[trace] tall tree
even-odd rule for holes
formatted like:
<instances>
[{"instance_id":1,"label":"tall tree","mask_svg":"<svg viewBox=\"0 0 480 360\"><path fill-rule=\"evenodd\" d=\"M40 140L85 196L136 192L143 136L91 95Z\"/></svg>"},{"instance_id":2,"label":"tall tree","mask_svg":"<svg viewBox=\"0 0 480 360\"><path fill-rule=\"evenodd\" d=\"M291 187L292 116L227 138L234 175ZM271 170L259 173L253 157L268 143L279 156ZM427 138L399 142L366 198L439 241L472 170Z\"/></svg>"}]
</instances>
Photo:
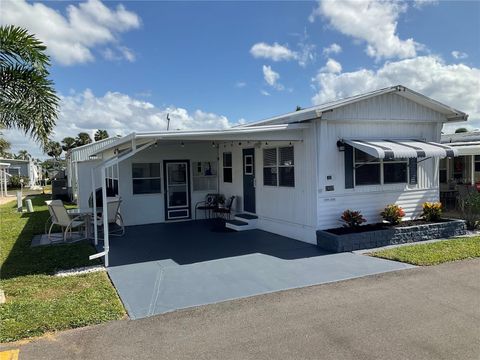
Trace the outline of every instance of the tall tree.
<instances>
[{"instance_id":1,"label":"tall tree","mask_svg":"<svg viewBox=\"0 0 480 360\"><path fill-rule=\"evenodd\" d=\"M97 141L109 138L109 134L108 134L107 130L100 130L100 129L96 131L94 135L94 140Z\"/></svg>"},{"instance_id":2,"label":"tall tree","mask_svg":"<svg viewBox=\"0 0 480 360\"><path fill-rule=\"evenodd\" d=\"M91 143L92 141L92 140L89 134L84 132L80 132L77 136L75 140L76 140L76 145L79 146L85 145Z\"/></svg>"},{"instance_id":3,"label":"tall tree","mask_svg":"<svg viewBox=\"0 0 480 360\"><path fill-rule=\"evenodd\" d=\"M57 160L58 160L61 155L63 150L61 145L59 142L53 141L49 141L47 144L46 148L46 152L48 156L52 157Z\"/></svg>"},{"instance_id":4,"label":"tall tree","mask_svg":"<svg viewBox=\"0 0 480 360\"><path fill-rule=\"evenodd\" d=\"M76 147L77 146L76 141L76 139L72 137L65 137L62 141L62 149L67 152L68 151Z\"/></svg>"},{"instance_id":5,"label":"tall tree","mask_svg":"<svg viewBox=\"0 0 480 360\"><path fill-rule=\"evenodd\" d=\"M23 160L28 160L32 157L31 156L28 152L27 150L19 150L17 156L18 154L17 158Z\"/></svg>"},{"instance_id":6,"label":"tall tree","mask_svg":"<svg viewBox=\"0 0 480 360\"><path fill-rule=\"evenodd\" d=\"M41 41L24 29L13 25L0 26L0 124L8 129L15 128L20 129L37 141L41 143L44 148L55 125L58 114L58 104L59 100L55 92L53 83L49 78L50 59L45 52L46 48Z\"/></svg>"}]
</instances>

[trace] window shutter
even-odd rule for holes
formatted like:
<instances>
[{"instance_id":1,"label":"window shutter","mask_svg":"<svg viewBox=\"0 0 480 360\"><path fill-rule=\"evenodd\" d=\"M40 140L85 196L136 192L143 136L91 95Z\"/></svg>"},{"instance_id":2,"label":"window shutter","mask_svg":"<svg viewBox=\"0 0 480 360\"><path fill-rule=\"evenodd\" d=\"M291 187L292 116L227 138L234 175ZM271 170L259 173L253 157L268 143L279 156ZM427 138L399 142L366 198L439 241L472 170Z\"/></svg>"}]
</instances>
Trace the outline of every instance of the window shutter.
<instances>
[{"instance_id":1,"label":"window shutter","mask_svg":"<svg viewBox=\"0 0 480 360\"><path fill-rule=\"evenodd\" d=\"M353 166L354 168L353 159L353 147L349 145L345 144L345 149L344 153L345 161L344 160L345 168L345 188L348 189L354 188L354 175L353 170L354 172Z\"/></svg>"},{"instance_id":2,"label":"window shutter","mask_svg":"<svg viewBox=\"0 0 480 360\"><path fill-rule=\"evenodd\" d=\"M409 161L409 184L411 185L415 185L418 183L417 170L417 158L410 158Z\"/></svg>"}]
</instances>

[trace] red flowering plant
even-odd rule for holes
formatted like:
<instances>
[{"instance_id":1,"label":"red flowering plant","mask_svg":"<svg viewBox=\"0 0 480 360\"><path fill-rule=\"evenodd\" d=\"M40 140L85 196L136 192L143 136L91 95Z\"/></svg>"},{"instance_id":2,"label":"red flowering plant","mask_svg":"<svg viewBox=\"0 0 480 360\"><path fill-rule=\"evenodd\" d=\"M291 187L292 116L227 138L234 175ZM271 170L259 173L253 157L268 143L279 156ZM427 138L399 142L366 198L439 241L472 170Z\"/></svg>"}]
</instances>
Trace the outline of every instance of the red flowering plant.
<instances>
[{"instance_id":1,"label":"red flowering plant","mask_svg":"<svg viewBox=\"0 0 480 360\"><path fill-rule=\"evenodd\" d=\"M344 223L344 227L354 228L358 227L363 223L367 221L363 216L360 211L356 211L348 209L343 212L341 219Z\"/></svg>"},{"instance_id":2,"label":"red flowering plant","mask_svg":"<svg viewBox=\"0 0 480 360\"><path fill-rule=\"evenodd\" d=\"M399 206L395 204L391 204L386 206L384 210L380 214L384 220L392 225L396 225L400 223L405 215L405 211Z\"/></svg>"}]
</instances>

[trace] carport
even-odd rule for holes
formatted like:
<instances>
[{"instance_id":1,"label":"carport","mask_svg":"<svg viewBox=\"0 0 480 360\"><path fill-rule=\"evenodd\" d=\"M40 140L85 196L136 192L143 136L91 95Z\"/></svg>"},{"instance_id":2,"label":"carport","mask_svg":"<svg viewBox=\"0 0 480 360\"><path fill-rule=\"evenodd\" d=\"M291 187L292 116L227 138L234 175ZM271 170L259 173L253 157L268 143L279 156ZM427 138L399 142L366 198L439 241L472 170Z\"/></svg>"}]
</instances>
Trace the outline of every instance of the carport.
<instances>
[{"instance_id":1,"label":"carport","mask_svg":"<svg viewBox=\"0 0 480 360\"><path fill-rule=\"evenodd\" d=\"M231 232L215 225L210 221L190 221L188 222L155 224L128 227L124 237L111 238L110 249L110 265L108 272L131 318L136 319L185 308L289 289L348 279L368 275L408 268L412 266L394 262L351 253L329 254L322 251L316 246L260 230L252 230L240 232Z\"/></svg>"}]
</instances>

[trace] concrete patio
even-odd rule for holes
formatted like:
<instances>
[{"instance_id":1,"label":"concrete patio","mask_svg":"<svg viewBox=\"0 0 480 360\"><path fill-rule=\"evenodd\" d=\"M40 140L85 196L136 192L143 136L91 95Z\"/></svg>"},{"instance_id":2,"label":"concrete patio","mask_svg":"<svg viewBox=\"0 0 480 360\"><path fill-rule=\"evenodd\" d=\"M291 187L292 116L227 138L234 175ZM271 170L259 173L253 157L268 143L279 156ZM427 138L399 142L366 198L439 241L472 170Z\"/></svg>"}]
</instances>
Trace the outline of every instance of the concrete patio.
<instances>
[{"instance_id":1,"label":"concrete patio","mask_svg":"<svg viewBox=\"0 0 480 360\"><path fill-rule=\"evenodd\" d=\"M409 265L351 253L331 254L322 251L313 245L259 230L252 230L241 232L226 231L205 220L128 227L124 237L111 237L110 248L110 265L108 272L131 318L136 319L190 307L289 289L331 282L402 269L411 268Z\"/></svg>"}]
</instances>

